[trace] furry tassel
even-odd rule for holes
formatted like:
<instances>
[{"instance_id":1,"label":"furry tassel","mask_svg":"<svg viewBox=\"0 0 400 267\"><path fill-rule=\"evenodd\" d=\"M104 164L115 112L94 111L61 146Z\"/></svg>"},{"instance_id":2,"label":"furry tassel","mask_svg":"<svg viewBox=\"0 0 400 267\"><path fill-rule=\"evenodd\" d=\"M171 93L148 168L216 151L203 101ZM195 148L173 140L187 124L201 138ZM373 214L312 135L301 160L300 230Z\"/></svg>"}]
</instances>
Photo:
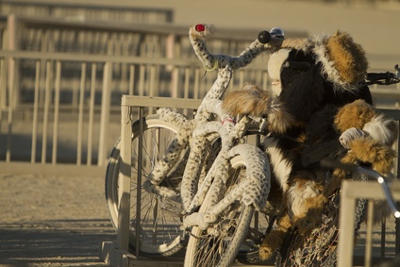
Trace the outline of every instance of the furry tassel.
<instances>
[{"instance_id":1,"label":"furry tassel","mask_svg":"<svg viewBox=\"0 0 400 267\"><path fill-rule=\"evenodd\" d=\"M255 86L251 85L246 87L246 89L230 92L223 101L222 106L225 112L226 112L233 116L238 116L249 115L257 117L266 117L268 122L268 129L272 132L283 133L294 124L294 120L290 114L285 109L282 103L275 97L271 97L267 92L262 90Z\"/></svg>"}]
</instances>

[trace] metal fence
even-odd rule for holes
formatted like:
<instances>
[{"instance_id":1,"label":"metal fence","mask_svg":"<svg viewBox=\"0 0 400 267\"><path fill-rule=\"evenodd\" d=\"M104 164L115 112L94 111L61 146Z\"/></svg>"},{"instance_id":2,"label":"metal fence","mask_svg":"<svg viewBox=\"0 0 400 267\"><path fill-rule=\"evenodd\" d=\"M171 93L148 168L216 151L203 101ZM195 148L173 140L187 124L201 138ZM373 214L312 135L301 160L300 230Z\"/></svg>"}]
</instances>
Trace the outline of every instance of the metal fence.
<instances>
[{"instance_id":1,"label":"metal fence","mask_svg":"<svg viewBox=\"0 0 400 267\"><path fill-rule=\"evenodd\" d=\"M3 50L18 51L30 51L58 53L72 53L89 54L123 56L130 57L135 56L157 58L195 60L195 56L189 43L187 36L188 27L169 24L156 24L120 23L113 21L71 21L64 18L41 18L10 14L0 16L0 34ZM219 29L209 41L209 47L215 53L222 53L234 55L238 54L259 34L257 29L240 30L228 29ZM20 61L17 65L16 72L16 88L30 88L34 88L34 66L24 61ZM130 70L127 63L115 64L113 71L113 83L118 81L122 90L128 87L128 77ZM65 87L74 88L80 83L80 66L75 64L70 64L63 69L68 71L68 75L63 77L64 83L69 83ZM23 94L23 98L18 97L23 93L15 94L14 103L34 102L31 93ZM293 37L307 37L306 32L287 32L287 35ZM266 57L258 57L256 64L265 65ZM145 80L149 82L150 74L145 74ZM172 69L168 65L167 72Z\"/></svg>"},{"instance_id":2,"label":"metal fence","mask_svg":"<svg viewBox=\"0 0 400 267\"><path fill-rule=\"evenodd\" d=\"M374 257L372 249L373 245L373 223L374 203L378 200L384 200L385 198L383 191L379 184L376 182L368 182L344 181L341 190L340 217L340 228L338 250L338 267L348 267L353 266L354 244L354 231L355 203L357 199L368 199L368 205L365 241L364 259L362 261L364 266L369 267L374 265L377 261ZM386 219L383 219L381 226L381 230L379 244L380 255L377 258L381 260L387 257L385 251L387 243L386 236L387 234ZM399 256L399 220L396 218L396 227L388 230L396 233L395 253ZM391 185L393 196L396 200L400 200L400 188L398 180L397 182ZM386 265L389 266L398 266L396 265Z\"/></svg>"},{"instance_id":3,"label":"metal fence","mask_svg":"<svg viewBox=\"0 0 400 267\"><path fill-rule=\"evenodd\" d=\"M187 60L135 57L88 55L65 53L50 53L15 51L0 51L1 137L0 158L7 162L14 160L28 161L27 151L31 162L50 163L67 162L90 165L94 163L103 166L108 151L118 137L119 121L120 98L123 93L144 96L165 96L187 98L202 98L215 78L215 73L206 74L196 62ZM265 66L260 67L249 67L240 71L233 81L231 87L241 87L246 81L262 85L266 89L268 82ZM76 131L69 134L76 138L68 143L75 146L72 152L60 142L59 134L66 134L65 122ZM70 83L67 78L71 73L71 66L79 70L79 83ZM31 68L31 72L19 73L15 71L20 63ZM125 63L125 74L115 70ZM24 84L22 74L30 79L32 83ZM114 76L117 71L120 76L115 81ZM17 139L23 135L26 140ZM60 144L64 147L60 153ZM17 98L25 100L16 102ZM113 124L114 132L110 132ZM17 78L20 82L17 86Z\"/></svg>"},{"instance_id":4,"label":"metal fence","mask_svg":"<svg viewBox=\"0 0 400 267\"><path fill-rule=\"evenodd\" d=\"M83 0L79 1L63 0L59 0L55 1L51 0L2 0L0 7L0 12L4 14L12 14L29 16L60 18L77 21L94 20L116 21L121 22L148 23L173 22L173 10L166 8L144 8L136 7L134 3L130 3L127 1L93 1Z\"/></svg>"}]
</instances>

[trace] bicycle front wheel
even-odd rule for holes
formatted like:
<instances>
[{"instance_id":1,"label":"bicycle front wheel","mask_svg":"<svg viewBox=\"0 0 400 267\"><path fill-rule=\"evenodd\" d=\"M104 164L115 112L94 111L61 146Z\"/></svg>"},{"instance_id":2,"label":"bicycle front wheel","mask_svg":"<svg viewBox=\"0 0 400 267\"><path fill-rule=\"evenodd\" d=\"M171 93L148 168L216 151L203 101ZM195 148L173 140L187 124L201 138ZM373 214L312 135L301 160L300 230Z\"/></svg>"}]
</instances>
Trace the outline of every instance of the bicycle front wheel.
<instances>
[{"instance_id":1,"label":"bicycle front wheel","mask_svg":"<svg viewBox=\"0 0 400 267\"><path fill-rule=\"evenodd\" d=\"M140 224L141 228L140 245L140 252L145 255L152 256L168 256L173 254L180 250L182 246L181 241L182 231L180 230L181 220L180 216L182 208L179 198L163 196L144 188L143 184L154 167L155 163L163 157L167 148L175 138L178 130L174 125L159 119L158 115L151 115L143 119L143 132L139 132L139 121L133 123L131 179L130 236L129 241L130 249L135 253L136 241L136 210L139 208L137 204L137 172L139 167L142 169L141 202L141 213ZM117 230L118 226L118 180L120 160L120 141L113 147L107 167L105 186L105 194L113 225ZM184 160L180 159L165 178L161 185L179 194L179 188L183 172ZM142 166L138 166L138 137L142 134L143 141ZM183 150L181 154L186 154Z\"/></svg>"},{"instance_id":2,"label":"bicycle front wheel","mask_svg":"<svg viewBox=\"0 0 400 267\"><path fill-rule=\"evenodd\" d=\"M186 251L184 267L218 266L230 266L234 260L240 249L246 249L244 242L251 222L254 209L253 205L247 206L235 200L233 203L220 214L218 220L209 226L206 230L202 230L198 227L193 227L191 233ZM240 181L246 178L245 172L246 168L244 161L238 156L231 160L232 172L227 183L227 193L240 183ZM205 213L213 204L208 194L200 208L199 213Z\"/></svg>"}]
</instances>

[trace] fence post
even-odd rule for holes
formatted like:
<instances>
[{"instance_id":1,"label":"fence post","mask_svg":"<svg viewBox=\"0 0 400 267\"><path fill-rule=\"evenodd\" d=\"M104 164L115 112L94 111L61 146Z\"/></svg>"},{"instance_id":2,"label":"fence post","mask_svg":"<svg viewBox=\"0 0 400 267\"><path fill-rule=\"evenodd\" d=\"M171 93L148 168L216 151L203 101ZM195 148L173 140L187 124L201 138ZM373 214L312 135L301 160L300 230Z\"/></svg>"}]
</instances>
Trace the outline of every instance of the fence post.
<instances>
[{"instance_id":1,"label":"fence post","mask_svg":"<svg viewBox=\"0 0 400 267\"><path fill-rule=\"evenodd\" d=\"M57 160L57 156L58 150L57 146L58 142L58 136L59 116L60 96L60 92L61 72L61 61L57 61L56 64L55 88L54 101L54 115L53 130L53 134L52 155L52 165L56 164Z\"/></svg>"},{"instance_id":2,"label":"fence post","mask_svg":"<svg viewBox=\"0 0 400 267\"><path fill-rule=\"evenodd\" d=\"M11 57L9 59L9 65L8 86L9 88L8 93L9 91L8 98L8 126L6 152L6 162L10 162L11 160L11 151L12 135L13 113L13 105L14 101L13 100L15 96L15 59Z\"/></svg>"},{"instance_id":3,"label":"fence post","mask_svg":"<svg viewBox=\"0 0 400 267\"><path fill-rule=\"evenodd\" d=\"M337 254L338 252L338 267L348 267L352 266L353 254L354 232L354 219L355 199L348 196L349 186L347 181L343 181L340 196L340 204L339 227L340 230L339 235L339 240Z\"/></svg>"},{"instance_id":4,"label":"fence post","mask_svg":"<svg viewBox=\"0 0 400 267\"><path fill-rule=\"evenodd\" d=\"M98 166L103 166L106 158L106 147L108 135L108 129L109 117L111 101L110 102L111 94L111 88L110 88L112 76L112 62L106 62L104 66L103 76L102 97L101 109L100 128L99 146L98 153Z\"/></svg>"},{"instance_id":5,"label":"fence post","mask_svg":"<svg viewBox=\"0 0 400 267\"><path fill-rule=\"evenodd\" d=\"M17 27L18 25L17 20L15 14L11 14L7 16L7 30L8 36L7 49L11 51L14 51L18 49L18 39L17 34L18 32ZM18 85L18 71L17 64L15 60L11 60L10 59L8 68L9 70L9 79L13 79L13 86L12 90L18 90L19 86ZM14 91L13 96L13 102L8 104L10 104L14 109L16 106L18 102L19 104L19 93Z\"/></svg>"},{"instance_id":6,"label":"fence post","mask_svg":"<svg viewBox=\"0 0 400 267\"><path fill-rule=\"evenodd\" d=\"M129 241L129 229L130 207L130 190L131 168L131 139L132 131L129 111L130 107L126 105L123 95L122 99L121 112L121 148L120 157L121 155L120 170L118 180L119 187L118 190L118 197L119 201L118 216L119 217L118 224L118 229L117 238L119 247L124 251L128 251Z\"/></svg>"},{"instance_id":7,"label":"fence post","mask_svg":"<svg viewBox=\"0 0 400 267\"><path fill-rule=\"evenodd\" d=\"M95 98L96 78L97 67L96 63L92 63L91 76L90 100L89 103L89 119L88 134L87 155L87 164L88 166L92 165L92 152L93 132L94 111Z\"/></svg>"},{"instance_id":8,"label":"fence post","mask_svg":"<svg viewBox=\"0 0 400 267\"><path fill-rule=\"evenodd\" d=\"M36 159L37 136L38 128L38 117L39 95L40 75L40 61L36 61L35 66L35 81L34 94L33 115L32 137L31 158L31 163L35 163Z\"/></svg>"},{"instance_id":9,"label":"fence post","mask_svg":"<svg viewBox=\"0 0 400 267\"><path fill-rule=\"evenodd\" d=\"M42 145L41 162L42 164L46 163L47 149L48 124L49 116L49 112L51 95L51 91L52 69L52 65L50 61L46 61L46 75L45 90L44 111L43 116Z\"/></svg>"},{"instance_id":10,"label":"fence post","mask_svg":"<svg viewBox=\"0 0 400 267\"><path fill-rule=\"evenodd\" d=\"M78 122L77 143L77 162L76 160L77 165L81 165L82 158L83 128L83 116L84 96L86 84L86 63L82 63L81 66L81 79L80 83L79 104Z\"/></svg>"}]
</instances>

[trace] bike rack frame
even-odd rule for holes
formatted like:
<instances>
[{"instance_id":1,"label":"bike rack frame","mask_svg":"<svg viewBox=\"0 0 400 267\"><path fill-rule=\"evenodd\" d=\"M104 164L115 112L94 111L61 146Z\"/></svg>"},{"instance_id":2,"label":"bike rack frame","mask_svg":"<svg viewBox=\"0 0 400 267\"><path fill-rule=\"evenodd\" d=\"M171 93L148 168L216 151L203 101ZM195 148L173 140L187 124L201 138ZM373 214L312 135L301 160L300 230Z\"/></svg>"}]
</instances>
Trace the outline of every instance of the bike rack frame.
<instances>
[{"instance_id":1,"label":"bike rack frame","mask_svg":"<svg viewBox=\"0 0 400 267\"><path fill-rule=\"evenodd\" d=\"M182 266L182 259L175 258L171 257L168 261L146 258L140 255L140 240L136 239L136 248L135 255L129 252L129 234L130 210L131 148L131 141L132 131L131 124L133 120L133 108L139 108L139 119L144 118L144 109L148 108L151 114L153 109L161 107L187 109L196 109L201 102L201 99L188 99L164 97L155 97L123 95L121 106L121 152L120 150L121 161L119 179L119 189L118 196L120 205L118 209L119 217L117 236L117 240L113 241L103 241L101 249L101 259L113 266L166 266L170 267L175 266ZM350 181L343 182L342 197L347 200L342 202L340 212L340 226L341 232L338 249L339 256L338 261L339 266L351 266L353 257L352 247L353 245L354 233L351 231L353 223L354 209L353 209L356 198L361 198L382 199L383 192L379 184L372 182L370 183ZM400 254L400 220L396 220L396 255ZM378 110L399 122L400 120L400 112L397 110ZM394 198L400 200L400 183L396 183L394 187ZM142 159L141 148L143 145L142 137L139 135L139 148L138 163L140 167ZM367 243L365 258L366 262L371 259L371 251ZM140 187L137 187L137 207L141 205ZM136 221L136 236L140 236L140 220ZM140 168L138 168L137 184L141 184L142 174ZM397 174L400 174L400 157L397 158ZM398 136L397 147L397 151L400 151L400 139ZM140 209L137 209L136 218L141 218ZM143 124L141 124L139 129L143 129ZM363 194L364 187L366 191Z\"/></svg>"},{"instance_id":2,"label":"bike rack frame","mask_svg":"<svg viewBox=\"0 0 400 267\"><path fill-rule=\"evenodd\" d=\"M139 108L140 132L144 127L142 118L144 117L144 108L149 108L151 113L154 108L167 107L186 109L195 109L201 104L201 99L182 99L166 97L152 97L123 95L121 105L121 148L120 153L121 161L120 165L118 197L119 201L118 212L119 216L117 235L117 240L113 242L103 242L102 247L101 258L112 266L129 266L133 263L142 266L148 264L156 266L160 266L159 261L145 260L140 254L140 239L136 238L135 250L135 255L129 252L129 235L130 213L130 204L131 160L132 132L133 110L134 106ZM138 143L138 166L142 165L142 151L143 143L142 136L139 136ZM137 187L137 207L141 207L141 194L140 187ZM142 177L141 168L138 168L137 179L137 184L141 184ZM140 236L140 219L136 221L136 236ZM168 262L168 265L182 265L181 261L175 261L171 258L172 262ZM136 208L136 218L141 218L140 208Z\"/></svg>"}]
</instances>

